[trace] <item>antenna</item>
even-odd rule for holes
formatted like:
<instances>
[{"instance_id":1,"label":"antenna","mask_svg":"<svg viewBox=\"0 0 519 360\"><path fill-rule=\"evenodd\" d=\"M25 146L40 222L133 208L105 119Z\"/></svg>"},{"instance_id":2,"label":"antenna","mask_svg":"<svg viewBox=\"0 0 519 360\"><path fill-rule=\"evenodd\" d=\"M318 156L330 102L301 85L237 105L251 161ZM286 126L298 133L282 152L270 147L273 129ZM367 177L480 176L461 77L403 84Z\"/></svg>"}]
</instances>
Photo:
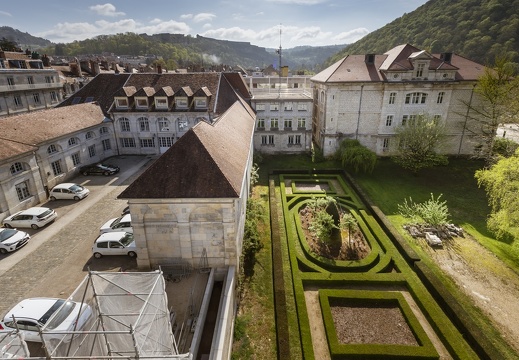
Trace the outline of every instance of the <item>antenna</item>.
<instances>
[{"instance_id":1,"label":"antenna","mask_svg":"<svg viewBox=\"0 0 519 360\"><path fill-rule=\"evenodd\" d=\"M278 94L278 98L282 97L281 96L281 85L282 79L281 81L282 73L282 52L281 39L282 29L282 25L280 24L279 32L280 42L278 52L277 50L279 57L279 75Z\"/></svg>"}]
</instances>

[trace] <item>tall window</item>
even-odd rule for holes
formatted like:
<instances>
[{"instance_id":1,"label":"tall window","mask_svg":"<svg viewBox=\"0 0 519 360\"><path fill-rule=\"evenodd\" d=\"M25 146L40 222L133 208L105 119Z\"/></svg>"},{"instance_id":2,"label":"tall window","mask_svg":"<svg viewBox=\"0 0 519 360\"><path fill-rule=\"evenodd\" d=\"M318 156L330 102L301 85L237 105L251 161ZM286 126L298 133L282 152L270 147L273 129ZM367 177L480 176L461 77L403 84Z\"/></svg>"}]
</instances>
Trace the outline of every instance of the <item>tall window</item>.
<instances>
[{"instance_id":1,"label":"tall window","mask_svg":"<svg viewBox=\"0 0 519 360\"><path fill-rule=\"evenodd\" d=\"M33 88L34 86L34 80L33 76L28 76L27 78L27 82L29 85L29 87Z\"/></svg>"},{"instance_id":2,"label":"tall window","mask_svg":"<svg viewBox=\"0 0 519 360\"><path fill-rule=\"evenodd\" d=\"M136 147L135 140L134 138L120 138L121 146L121 147L126 148L132 148Z\"/></svg>"},{"instance_id":3,"label":"tall window","mask_svg":"<svg viewBox=\"0 0 519 360\"><path fill-rule=\"evenodd\" d=\"M106 139L102 140L102 142L103 150L106 151L111 149L111 146L110 139Z\"/></svg>"},{"instance_id":4,"label":"tall window","mask_svg":"<svg viewBox=\"0 0 519 360\"><path fill-rule=\"evenodd\" d=\"M289 135L288 138L288 145L293 145L294 143L294 135Z\"/></svg>"},{"instance_id":5,"label":"tall window","mask_svg":"<svg viewBox=\"0 0 519 360\"><path fill-rule=\"evenodd\" d=\"M91 131L90 131L85 134L85 138L88 140L93 138L94 137L94 133Z\"/></svg>"},{"instance_id":6,"label":"tall window","mask_svg":"<svg viewBox=\"0 0 519 360\"><path fill-rule=\"evenodd\" d=\"M423 75L424 70L425 68L425 64L423 63L419 63L418 65L417 63L416 76L417 77L422 77Z\"/></svg>"},{"instance_id":7,"label":"tall window","mask_svg":"<svg viewBox=\"0 0 519 360\"><path fill-rule=\"evenodd\" d=\"M170 147L173 145L174 139L171 137L160 137L158 138L159 142L159 147Z\"/></svg>"},{"instance_id":8,"label":"tall window","mask_svg":"<svg viewBox=\"0 0 519 360\"><path fill-rule=\"evenodd\" d=\"M35 104L39 104L41 103L40 96L38 93L34 93L33 95L33 99Z\"/></svg>"},{"instance_id":9,"label":"tall window","mask_svg":"<svg viewBox=\"0 0 519 360\"><path fill-rule=\"evenodd\" d=\"M410 93L406 94L405 103L408 104L425 104L427 98L427 94L426 93L416 92L414 93Z\"/></svg>"},{"instance_id":10,"label":"tall window","mask_svg":"<svg viewBox=\"0 0 519 360\"><path fill-rule=\"evenodd\" d=\"M292 130L292 120L290 119L285 119L284 122L284 129L287 130Z\"/></svg>"},{"instance_id":11,"label":"tall window","mask_svg":"<svg viewBox=\"0 0 519 360\"><path fill-rule=\"evenodd\" d=\"M141 138L140 141L140 147L145 148L151 148L155 147L154 138Z\"/></svg>"},{"instance_id":12,"label":"tall window","mask_svg":"<svg viewBox=\"0 0 519 360\"><path fill-rule=\"evenodd\" d=\"M445 94L445 92L439 92L438 94L437 103L439 104L443 103L443 99Z\"/></svg>"},{"instance_id":13,"label":"tall window","mask_svg":"<svg viewBox=\"0 0 519 360\"><path fill-rule=\"evenodd\" d=\"M388 138L384 138L383 141L383 151L387 151L389 149L390 143L390 139Z\"/></svg>"},{"instance_id":14,"label":"tall window","mask_svg":"<svg viewBox=\"0 0 519 360\"><path fill-rule=\"evenodd\" d=\"M54 77L52 76L46 76L45 79L46 83L49 84L54 83Z\"/></svg>"},{"instance_id":15,"label":"tall window","mask_svg":"<svg viewBox=\"0 0 519 360\"><path fill-rule=\"evenodd\" d=\"M160 131L168 131L169 129L169 124L170 126L169 120L165 117L159 117L158 120L158 126Z\"/></svg>"},{"instance_id":16,"label":"tall window","mask_svg":"<svg viewBox=\"0 0 519 360\"><path fill-rule=\"evenodd\" d=\"M100 135L108 134L109 132L108 128L106 127L101 127L99 131L100 133Z\"/></svg>"},{"instance_id":17,"label":"tall window","mask_svg":"<svg viewBox=\"0 0 519 360\"><path fill-rule=\"evenodd\" d=\"M261 138L261 144L263 145L267 145L267 135L262 135Z\"/></svg>"},{"instance_id":18,"label":"tall window","mask_svg":"<svg viewBox=\"0 0 519 360\"><path fill-rule=\"evenodd\" d=\"M395 102L396 96L396 92L391 92L389 96L389 104L394 104Z\"/></svg>"},{"instance_id":19,"label":"tall window","mask_svg":"<svg viewBox=\"0 0 519 360\"><path fill-rule=\"evenodd\" d=\"M394 116L392 115L388 115L386 118L386 126L392 126L392 124Z\"/></svg>"},{"instance_id":20,"label":"tall window","mask_svg":"<svg viewBox=\"0 0 519 360\"><path fill-rule=\"evenodd\" d=\"M57 152L57 148L54 144L50 144L47 150L48 155L49 154L52 154Z\"/></svg>"},{"instance_id":21,"label":"tall window","mask_svg":"<svg viewBox=\"0 0 519 360\"><path fill-rule=\"evenodd\" d=\"M268 142L270 145L274 145L274 135L268 135Z\"/></svg>"},{"instance_id":22,"label":"tall window","mask_svg":"<svg viewBox=\"0 0 519 360\"><path fill-rule=\"evenodd\" d=\"M277 129L279 127L278 120L277 118L272 118L270 121L270 128L273 129Z\"/></svg>"},{"instance_id":23,"label":"tall window","mask_svg":"<svg viewBox=\"0 0 519 360\"><path fill-rule=\"evenodd\" d=\"M23 103L21 97L19 95L15 95L14 98L14 100L15 106L19 108L23 106Z\"/></svg>"},{"instance_id":24,"label":"tall window","mask_svg":"<svg viewBox=\"0 0 519 360\"><path fill-rule=\"evenodd\" d=\"M301 135L295 135L295 143L296 145L300 145L301 143Z\"/></svg>"},{"instance_id":25,"label":"tall window","mask_svg":"<svg viewBox=\"0 0 519 360\"><path fill-rule=\"evenodd\" d=\"M139 123L140 131L143 132L148 132L150 131L148 118L145 117L141 117L138 119Z\"/></svg>"},{"instance_id":26,"label":"tall window","mask_svg":"<svg viewBox=\"0 0 519 360\"><path fill-rule=\"evenodd\" d=\"M79 164L80 164L80 156L79 152L77 152L73 154L72 153L71 157L73 165L76 166Z\"/></svg>"},{"instance_id":27,"label":"tall window","mask_svg":"<svg viewBox=\"0 0 519 360\"><path fill-rule=\"evenodd\" d=\"M51 101L54 102L58 101L58 97L55 91L51 91L50 93Z\"/></svg>"},{"instance_id":28,"label":"tall window","mask_svg":"<svg viewBox=\"0 0 519 360\"><path fill-rule=\"evenodd\" d=\"M306 128L306 118L298 118L298 128L302 129L305 128Z\"/></svg>"},{"instance_id":29,"label":"tall window","mask_svg":"<svg viewBox=\"0 0 519 360\"><path fill-rule=\"evenodd\" d=\"M119 120L122 133L123 132L127 132L131 131L130 128L130 121L126 118L120 118Z\"/></svg>"},{"instance_id":30,"label":"tall window","mask_svg":"<svg viewBox=\"0 0 519 360\"><path fill-rule=\"evenodd\" d=\"M88 146L89 157L93 158L96 154L96 150L95 145L90 145L92 146Z\"/></svg>"},{"instance_id":31,"label":"tall window","mask_svg":"<svg viewBox=\"0 0 519 360\"><path fill-rule=\"evenodd\" d=\"M261 118L257 120L257 128L262 129L266 128L265 127L265 119Z\"/></svg>"},{"instance_id":32,"label":"tall window","mask_svg":"<svg viewBox=\"0 0 519 360\"><path fill-rule=\"evenodd\" d=\"M52 161L51 165L54 175L57 176L63 173L62 167L61 164L61 160L58 160L53 162Z\"/></svg>"},{"instance_id":33,"label":"tall window","mask_svg":"<svg viewBox=\"0 0 519 360\"><path fill-rule=\"evenodd\" d=\"M29 189L29 181L27 180L23 182L15 185L15 187L19 201L25 200L31 196Z\"/></svg>"},{"instance_id":34,"label":"tall window","mask_svg":"<svg viewBox=\"0 0 519 360\"><path fill-rule=\"evenodd\" d=\"M13 77L8 77L7 80L8 86L9 88L13 88L15 86L15 82Z\"/></svg>"},{"instance_id":35,"label":"tall window","mask_svg":"<svg viewBox=\"0 0 519 360\"><path fill-rule=\"evenodd\" d=\"M10 171L13 175L23 171L23 164L21 162L17 162L13 164L12 164L10 168Z\"/></svg>"}]
</instances>

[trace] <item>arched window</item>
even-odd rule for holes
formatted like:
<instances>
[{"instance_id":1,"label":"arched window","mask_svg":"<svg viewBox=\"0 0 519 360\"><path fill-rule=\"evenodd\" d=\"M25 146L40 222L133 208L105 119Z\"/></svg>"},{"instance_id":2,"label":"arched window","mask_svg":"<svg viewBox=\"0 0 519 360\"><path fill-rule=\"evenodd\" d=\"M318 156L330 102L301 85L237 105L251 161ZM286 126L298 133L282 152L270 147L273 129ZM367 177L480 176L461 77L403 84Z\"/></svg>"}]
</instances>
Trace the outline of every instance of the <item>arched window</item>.
<instances>
[{"instance_id":1,"label":"arched window","mask_svg":"<svg viewBox=\"0 0 519 360\"><path fill-rule=\"evenodd\" d=\"M170 124L169 120L165 117L159 117L158 120L158 127L159 131L169 131Z\"/></svg>"},{"instance_id":2,"label":"arched window","mask_svg":"<svg viewBox=\"0 0 519 360\"><path fill-rule=\"evenodd\" d=\"M94 138L95 136L94 132L90 131L86 133L85 137L87 140L90 139Z\"/></svg>"},{"instance_id":3,"label":"arched window","mask_svg":"<svg viewBox=\"0 0 519 360\"><path fill-rule=\"evenodd\" d=\"M79 144L79 139L77 137L73 137L68 140L68 145L70 146L74 146Z\"/></svg>"},{"instance_id":4,"label":"arched window","mask_svg":"<svg viewBox=\"0 0 519 360\"><path fill-rule=\"evenodd\" d=\"M10 170L11 174L14 174L12 175L22 172L24 169L23 164L20 162L16 162L11 165Z\"/></svg>"},{"instance_id":5,"label":"arched window","mask_svg":"<svg viewBox=\"0 0 519 360\"><path fill-rule=\"evenodd\" d=\"M127 132L131 131L130 128L130 123L128 119L123 117L124 118L119 118L118 120L120 124L121 131L123 132Z\"/></svg>"},{"instance_id":6,"label":"arched window","mask_svg":"<svg viewBox=\"0 0 519 360\"><path fill-rule=\"evenodd\" d=\"M106 127L101 127L99 131L100 133L100 135L108 134L109 132L108 128Z\"/></svg>"},{"instance_id":7,"label":"arched window","mask_svg":"<svg viewBox=\"0 0 519 360\"><path fill-rule=\"evenodd\" d=\"M139 119L138 117L139 127L140 131L142 132L146 132L150 131L148 118L144 117L140 117Z\"/></svg>"},{"instance_id":8,"label":"arched window","mask_svg":"<svg viewBox=\"0 0 519 360\"><path fill-rule=\"evenodd\" d=\"M57 152L58 151L56 146L53 144L52 144L48 147L47 152L48 154L52 154Z\"/></svg>"}]
</instances>

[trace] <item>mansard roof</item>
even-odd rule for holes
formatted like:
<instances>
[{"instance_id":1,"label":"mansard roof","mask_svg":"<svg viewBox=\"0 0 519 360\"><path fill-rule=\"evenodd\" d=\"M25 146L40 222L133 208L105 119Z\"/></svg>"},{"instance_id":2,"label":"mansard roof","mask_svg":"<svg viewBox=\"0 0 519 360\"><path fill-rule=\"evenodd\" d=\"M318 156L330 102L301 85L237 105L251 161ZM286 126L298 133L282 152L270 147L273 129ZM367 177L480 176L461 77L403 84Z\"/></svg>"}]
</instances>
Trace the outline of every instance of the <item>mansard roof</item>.
<instances>
[{"instance_id":1,"label":"mansard roof","mask_svg":"<svg viewBox=\"0 0 519 360\"><path fill-rule=\"evenodd\" d=\"M159 96L164 97L162 96L170 97L174 95L174 93L173 89L169 86L167 86L160 88L155 94L155 96Z\"/></svg>"},{"instance_id":2,"label":"mansard roof","mask_svg":"<svg viewBox=\"0 0 519 360\"><path fill-rule=\"evenodd\" d=\"M155 199L178 198L236 198L240 196L249 159L254 126L254 112L244 101L236 101L229 109L212 123L200 122L188 131L139 177L120 194L119 198L128 199L148 198Z\"/></svg>"},{"instance_id":3,"label":"mansard roof","mask_svg":"<svg viewBox=\"0 0 519 360\"><path fill-rule=\"evenodd\" d=\"M154 88L152 87L144 87L140 89L134 94L134 96L143 97L150 97L154 96L156 92Z\"/></svg>"},{"instance_id":4,"label":"mansard roof","mask_svg":"<svg viewBox=\"0 0 519 360\"><path fill-rule=\"evenodd\" d=\"M199 89L195 92L194 92L193 96L201 96L210 97L212 95L208 88L204 86L205 87L203 87Z\"/></svg>"}]
</instances>

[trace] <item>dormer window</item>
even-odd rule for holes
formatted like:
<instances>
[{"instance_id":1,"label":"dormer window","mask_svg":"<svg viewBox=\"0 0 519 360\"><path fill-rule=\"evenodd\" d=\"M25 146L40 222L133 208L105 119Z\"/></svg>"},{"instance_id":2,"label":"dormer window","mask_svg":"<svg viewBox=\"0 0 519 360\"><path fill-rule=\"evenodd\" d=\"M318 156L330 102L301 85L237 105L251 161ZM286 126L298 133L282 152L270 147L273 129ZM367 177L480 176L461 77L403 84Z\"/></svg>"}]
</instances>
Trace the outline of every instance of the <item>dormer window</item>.
<instances>
[{"instance_id":1,"label":"dormer window","mask_svg":"<svg viewBox=\"0 0 519 360\"><path fill-rule=\"evenodd\" d=\"M425 64L423 63L418 63L416 69L416 77L419 78L423 77L424 75Z\"/></svg>"},{"instance_id":2,"label":"dormer window","mask_svg":"<svg viewBox=\"0 0 519 360\"><path fill-rule=\"evenodd\" d=\"M118 98L114 101L116 101L116 107L119 109L124 108L128 108L128 99L126 98Z\"/></svg>"},{"instance_id":3,"label":"dormer window","mask_svg":"<svg viewBox=\"0 0 519 360\"><path fill-rule=\"evenodd\" d=\"M146 98L136 98L136 107L139 108L148 108L148 99Z\"/></svg>"},{"instance_id":4,"label":"dormer window","mask_svg":"<svg viewBox=\"0 0 519 360\"><path fill-rule=\"evenodd\" d=\"M168 108L168 104L167 99L166 97L156 97L155 100L155 107L158 109L166 109Z\"/></svg>"},{"instance_id":5,"label":"dormer window","mask_svg":"<svg viewBox=\"0 0 519 360\"><path fill-rule=\"evenodd\" d=\"M207 99L205 98L195 98L195 109L207 109Z\"/></svg>"},{"instance_id":6,"label":"dormer window","mask_svg":"<svg viewBox=\"0 0 519 360\"><path fill-rule=\"evenodd\" d=\"M179 97L175 99L175 105L177 109L187 109L188 107L188 102L187 97Z\"/></svg>"}]
</instances>

